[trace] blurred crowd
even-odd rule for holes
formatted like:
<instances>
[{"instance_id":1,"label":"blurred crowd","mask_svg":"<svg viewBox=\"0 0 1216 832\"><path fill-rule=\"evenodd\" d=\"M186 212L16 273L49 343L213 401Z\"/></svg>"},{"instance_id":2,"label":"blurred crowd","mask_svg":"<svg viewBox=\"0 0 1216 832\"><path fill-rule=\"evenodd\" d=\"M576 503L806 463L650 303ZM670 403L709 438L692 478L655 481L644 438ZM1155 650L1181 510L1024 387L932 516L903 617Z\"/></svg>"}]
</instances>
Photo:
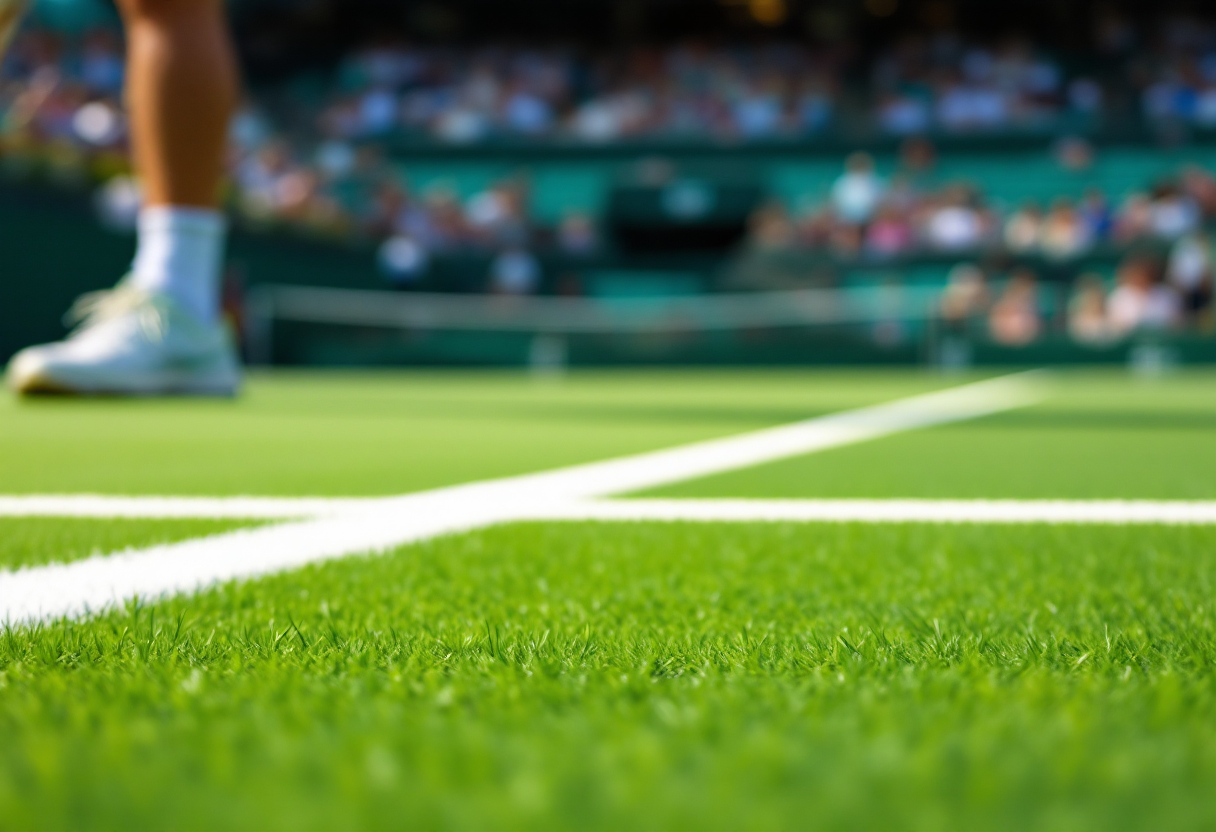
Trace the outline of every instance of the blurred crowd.
<instances>
[{"instance_id":1,"label":"blurred crowd","mask_svg":"<svg viewBox=\"0 0 1216 832\"><path fill-rule=\"evenodd\" d=\"M472 50L421 48L386 40L353 52L329 79L318 110L315 90L291 97L300 121L314 114L316 132L329 138L357 139L399 134L428 137L447 143L464 144L496 138L544 138L593 143L641 138L728 139L740 140L814 136L831 126L838 105L841 53L786 44L729 49L690 44L661 49L630 49L589 56L570 51L498 47Z\"/></svg>"},{"instance_id":2,"label":"blurred crowd","mask_svg":"<svg viewBox=\"0 0 1216 832\"><path fill-rule=\"evenodd\" d=\"M1115 204L1100 188L1090 188L1077 199L1060 195L1045 206L1033 201L1005 210L979 187L965 182L938 184L924 175L933 162L933 147L921 139L905 145L901 170L891 177L880 177L869 154L853 153L825 199L802 203L794 209L780 201L769 202L756 211L750 223L751 247L768 251L795 250L828 252L841 259L877 261L919 254L958 255L993 250L1063 262L1079 258L1104 247L1126 247L1142 241L1175 242L1216 219L1216 176L1197 166L1188 166L1144 190L1131 192ZM1064 157L1093 151L1066 146L1061 152Z\"/></svg>"},{"instance_id":3,"label":"blurred crowd","mask_svg":"<svg viewBox=\"0 0 1216 832\"><path fill-rule=\"evenodd\" d=\"M875 119L884 132L899 135L914 135L929 132L962 133L1025 129L1050 129L1066 118L1075 127L1097 116L1104 104L1101 84L1087 75L1067 76L1059 62L1024 39L1013 37L994 44L969 43L950 31L930 37L908 36L876 61L872 71L872 93Z\"/></svg>"},{"instance_id":4,"label":"blurred crowd","mask_svg":"<svg viewBox=\"0 0 1216 832\"><path fill-rule=\"evenodd\" d=\"M1216 25L1211 20L1190 15L1172 15L1165 18L1155 36L1146 37L1126 20L1115 16L1108 17L1098 31L1097 44L1104 57L1118 67L1120 76L1137 95L1143 117L1151 123L1164 126L1188 124L1211 128L1216 126Z\"/></svg>"},{"instance_id":5,"label":"blurred crowd","mask_svg":"<svg viewBox=\"0 0 1216 832\"><path fill-rule=\"evenodd\" d=\"M330 137L358 138L404 133L460 144L509 137L605 142L635 138L744 140L811 137L840 126L845 100L841 79L860 70L870 83L851 98L874 130L895 135L998 133L1013 131L1077 131L1101 126L1130 91L1137 100L1130 108L1154 126L1164 120L1216 127L1216 27L1210 21L1185 15L1166 16L1154 30L1146 33L1112 11L1096 19L1091 58L1072 71L1056 56L1021 35L978 40L947 29L931 35L911 33L869 56L848 48L786 44L729 48L692 44L594 54L509 48L458 51L422 48L387 39L353 52L326 84L317 130ZM316 91L294 99L305 120L317 111Z\"/></svg>"},{"instance_id":6,"label":"blurred crowd","mask_svg":"<svg viewBox=\"0 0 1216 832\"><path fill-rule=\"evenodd\" d=\"M248 224L297 228L322 237L391 240L382 252L387 272L407 279L424 267L429 256L454 250L510 252L541 244L557 246L575 253L589 253L598 247L597 229L588 217L573 212L554 229L540 228L529 214L528 182L521 176L492 182L474 194L459 195L454 187L439 182L418 193L407 187L405 178L377 145L332 138L309 140L281 129L262 107L249 100L233 120L228 165L228 206ZM112 29L96 29L71 42L50 31L33 30L16 39L0 79L0 167L37 166L57 178L104 182L97 195L97 206L103 221L115 228L132 227L140 204L139 186L129 175L127 126L121 100L124 70L121 40Z\"/></svg>"},{"instance_id":7,"label":"blurred crowd","mask_svg":"<svg viewBox=\"0 0 1216 832\"><path fill-rule=\"evenodd\" d=\"M1178 240L1165 256L1133 252L1124 257L1111 277L1095 272L1082 273L1067 287L1044 284L1032 268L1019 267L992 282L982 267L966 262L953 268L942 297L940 314L946 336L964 336L979 332L999 344L1017 347L1031 345L1045 336L1064 333L1081 345L1100 347L1137 335L1167 335L1185 331L1211 333L1216 326L1213 314L1213 242L1205 232L1194 232Z\"/></svg>"},{"instance_id":8,"label":"blurred crowd","mask_svg":"<svg viewBox=\"0 0 1216 832\"><path fill-rule=\"evenodd\" d=\"M1113 11L1096 19L1091 59L1070 70L1060 58L1020 35L978 40L947 29L930 35L910 33L869 56L848 48L794 44L728 48L691 44L597 54L506 48L461 51L422 48L387 39L353 52L326 83L316 128L329 137L359 138L405 133L457 144L512 137L604 142L635 138L744 140L811 137L840 126L846 99L841 81L847 75L868 75L869 84L852 96L851 106L874 131L897 135L999 133L1013 131L1079 131L1101 126L1132 92L1131 109L1155 126L1164 119L1216 127L1216 25L1184 14L1164 17L1155 31L1143 32ZM303 119L317 112L317 91L294 98Z\"/></svg>"},{"instance_id":9,"label":"blurred crowd","mask_svg":"<svg viewBox=\"0 0 1216 832\"><path fill-rule=\"evenodd\" d=\"M405 286L425 272L432 257L451 251L479 251L491 256L491 288L508 294L535 291L540 279L539 249L592 255L604 245L594 217L572 212L554 228L541 227L529 213L529 183L523 175L496 181L468 196L443 183L412 191L377 139L404 135L460 144L507 136L597 143L659 136L743 140L818 135L842 119L844 70L853 59L848 50L776 45L729 49L690 44L596 55L524 48L431 49L385 39L354 51L317 82L287 82L248 99L233 122L229 169L229 204L246 222L302 228L319 235L376 239L384 272ZM1102 115L1114 89L1130 93L1148 120L1216 125L1216 29L1201 20L1170 17L1151 39L1113 14L1100 20L1093 73L1067 72L1054 57L1015 38L980 44L949 33L901 39L873 59L865 95L879 129L906 136L899 172L882 177L868 154L854 153L824 199L808 204L767 203L752 216L749 243L755 250L828 252L844 261L878 261L926 253L969 260L988 250L1064 264L1099 250L1133 251L1150 242L1169 256L1129 254L1113 278L1088 274L1077 280L1067 303L1044 304L1050 292L1025 268L996 282L971 265L955 269L943 303L943 320L983 324L1002 344L1028 343L1061 326L1082 342L1101 343L1138 330L1206 326L1211 312L1212 254L1205 226L1216 219L1216 178L1195 166L1118 199L1100 191L1007 207L972 183L940 183L932 175L934 147L921 133L987 131L1082 121ZM18 37L0 72L0 166L39 165L60 175L107 182L97 196L102 218L116 226L131 225L140 202L138 186L127 174L122 43L116 29L98 28L73 37L34 27ZM1093 148L1082 138L1061 139L1055 150L1063 168L1084 168L1092 162Z\"/></svg>"},{"instance_id":10,"label":"blurred crowd","mask_svg":"<svg viewBox=\"0 0 1216 832\"><path fill-rule=\"evenodd\" d=\"M1090 73L1067 72L1056 58L1022 39L970 40L946 29L931 36L909 35L867 57L869 72L856 75L858 54L846 46L808 46L789 43L730 48L693 44L595 53L518 47L430 48L386 38L354 50L336 65L258 89L234 122L230 174L232 206L251 221L284 223L331 235L405 235L429 253L456 246L501 249L539 232L527 214L526 185L500 182L462 202L450 187L409 194L379 148L387 138L416 136L456 144L511 137L593 143L661 137L732 140L807 137L830 131L843 119L844 100L868 102L879 130L916 137L925 132L997 131L1035 125L1067 125L1102 112L1113 88L1141 97L1144 116L1160 124L1178 120L1216 124L1216 30L1204 20L1168 16L1151 36L1113 13L1098 20ZM812 212L771 204L755 218L753 238L758 245L832 250L850 256L895 256L914 251L960 251L1000 244L1062 257L1151 232L1176 238L1209 211L1211 181L1195 171L1116 207L1098 193L1001 215L983 192L971 186L919 187L915 176L881 181L863 155L855 156L825 205ZM63 175L110 179L126 169L122 42L117 29L101 27L70 35L35 26L18 37L0 72L0 163L16 166L32 158ZM131 183L119 180L103 194L105 213L119 223L138 199ZM555 235L580 251L593 247L594 225L585 217L572 217ZM844 95L844 77L868 77L863 94ZM1072 151L1084 156L1085 142L1074 138Z\"/></svg>"},{"instance_id":11,"label":"blurred crowd","mask_svg":"<svg viewBox=\"0 0 1216 832\"><path fill-rule=\"evenodd\" d=\"M121 99L124 77L122 43L116 31L100 27L69 41L50 31L34 29L19 36L6 56L0 76L0 136L3 140L6 160L20 155L20 151L64 156L65 168L75 159L80 164L124 150L126 139L126 125Z\"/></svg>"},{"instance_id":12,"label":"blurred crowd","mask_svg":"<svg viewBox=\"0 0 1216 832\"><path fill-rule=\"evenodd\" d=\"M465 144L497 139L540 139L584 144L662 138L731 141L812 138L849 125L851 131L902 135L1017 132L1026 129L1074 133L1101 124L1113 108L1129 106L1150 124L1183 123L1216 127L1216 25L1204 18L1168 14L1147 32L1113 12L1097 17L1089 51L1067 61L1023 36L969 37L947 28L928 34L911 31L884 46L864 51L851 46L782 42L729 46L693 42L609 50L521 46L429 47L387 35L354 49L334 66L303 71L259 89L259 106L298 142L357 142L370 139L421 137L442 143ZM31 27L19 39L5 65L0 100L8 120L95 146L117 139L122 130L121 109L114 106L123 75L119 37L115 29L99 28L74 36Z\"/></svg>"},{"instance_id":13,"label":"blurred crowd","mask_svg":"<svg viewBox=\"0 0 1216 832\"><path fill-rule=\"evenodd\" d=\"M1115 10L1097 16L1091 36L1092 51L1069 72L1059 59L1023 38L1009 37L989 42L970 42L947 30L931 36L909 35L872 63L871 93L878 125L890 134L958 133L1029 129L1080 131L1100 127L1116 119L1140 118L1155 132L1180 125L1216 128L1216 25L1209 19L1187 14L1165 14L1155 27L1141 28Z\"/></svg>"}]
</instances>

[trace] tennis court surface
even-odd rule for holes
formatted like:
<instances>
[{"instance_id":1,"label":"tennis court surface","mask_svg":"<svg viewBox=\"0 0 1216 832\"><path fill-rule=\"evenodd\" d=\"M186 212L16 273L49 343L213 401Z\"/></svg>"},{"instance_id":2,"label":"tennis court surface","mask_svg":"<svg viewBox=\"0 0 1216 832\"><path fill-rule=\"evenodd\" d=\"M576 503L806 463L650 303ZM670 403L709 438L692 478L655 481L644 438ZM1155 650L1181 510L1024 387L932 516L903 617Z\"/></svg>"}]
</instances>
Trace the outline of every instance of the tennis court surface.
<instances>
[{"instance_id":1,"label":"tennis court surface","mask_svg":"<svg viewBox=\"0 0 1216 832\"><path fill-rule=\"evenodd\" d=\"M1210 829L1216 821L1216 420L1216 372L1181 373L1149 381L1111 370L959 377L906 371L654 371L578 373L554 380L498 373L264 374L235 402L0 400L0 695L0 828L351 829L788 829Z\"/></svg>"}]
</instances>

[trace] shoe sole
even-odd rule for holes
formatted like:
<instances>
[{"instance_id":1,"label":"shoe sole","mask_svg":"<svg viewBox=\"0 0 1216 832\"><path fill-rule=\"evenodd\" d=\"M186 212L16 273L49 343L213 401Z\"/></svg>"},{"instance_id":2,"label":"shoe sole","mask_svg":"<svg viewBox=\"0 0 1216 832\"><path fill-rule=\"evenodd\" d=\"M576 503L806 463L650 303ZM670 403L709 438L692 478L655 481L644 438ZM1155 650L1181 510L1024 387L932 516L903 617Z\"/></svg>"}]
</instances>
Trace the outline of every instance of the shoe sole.
<instances>
[{"instance_id":1,"label":"shoe sole","mask_svg":"<svg viewBox=\"0 0 1216 832\"><path fill-rule=\"evenodd\" d=\"M28 397L188 397L233 398L239 393L240 381L232 379L219 379L203 382L171 375L147 381L138 385L75 384L40 374L34 374L11 385L17 394Z\"/></svg>"}]
</instances>

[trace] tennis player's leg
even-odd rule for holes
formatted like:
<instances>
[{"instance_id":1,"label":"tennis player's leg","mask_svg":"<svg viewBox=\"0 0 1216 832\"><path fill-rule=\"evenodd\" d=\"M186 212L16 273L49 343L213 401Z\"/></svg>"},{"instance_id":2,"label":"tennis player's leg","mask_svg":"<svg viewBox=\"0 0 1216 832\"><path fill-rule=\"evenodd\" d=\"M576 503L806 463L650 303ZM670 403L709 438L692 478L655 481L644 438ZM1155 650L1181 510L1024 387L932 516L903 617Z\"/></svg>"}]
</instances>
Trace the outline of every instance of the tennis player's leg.
<instances>
[{"instance_id":1,"label":"tennis player's leg","mask_svg":"<svg viewBox=\"0 0 1216 832\"><path fill-rule=\"evenodd\" d=\"M118 0L128 43L127 92L134 164L146 197L139 219L137 251L131 271L115 289L84 297L74 310L81 324L65 341L22 350L10 363L9 384L22 393L54 392L116 394L234 394L241 378L230 336L220 318L219 299L226 225L218 206L228 120L237 96L237 73L221 0Z\"/></svg>"}]
</instances>

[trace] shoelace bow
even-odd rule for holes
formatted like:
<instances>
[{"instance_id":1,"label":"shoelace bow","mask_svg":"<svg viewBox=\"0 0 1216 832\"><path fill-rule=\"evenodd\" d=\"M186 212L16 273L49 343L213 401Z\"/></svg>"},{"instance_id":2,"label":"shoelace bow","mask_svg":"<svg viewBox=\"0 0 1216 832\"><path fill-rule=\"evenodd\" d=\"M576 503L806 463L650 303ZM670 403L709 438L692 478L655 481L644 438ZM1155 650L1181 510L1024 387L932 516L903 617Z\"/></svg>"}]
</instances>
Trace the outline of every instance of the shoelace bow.
<instances>
[{"instance_id":1,"label":"shoelace bow","mask_svg":"<svg viewBox=\"0 0 1216 832\"><path fill-rule=\"evenodd\" d=\"M121 284L113 289L90 292L82 295L77 299L64 317L64 323L78 333L106 321L131 314L135 315L142 331L150 340L159 341L164 338L168 327L167 312L153 295L142 290Z\"/></svg>"}]
</instances>

